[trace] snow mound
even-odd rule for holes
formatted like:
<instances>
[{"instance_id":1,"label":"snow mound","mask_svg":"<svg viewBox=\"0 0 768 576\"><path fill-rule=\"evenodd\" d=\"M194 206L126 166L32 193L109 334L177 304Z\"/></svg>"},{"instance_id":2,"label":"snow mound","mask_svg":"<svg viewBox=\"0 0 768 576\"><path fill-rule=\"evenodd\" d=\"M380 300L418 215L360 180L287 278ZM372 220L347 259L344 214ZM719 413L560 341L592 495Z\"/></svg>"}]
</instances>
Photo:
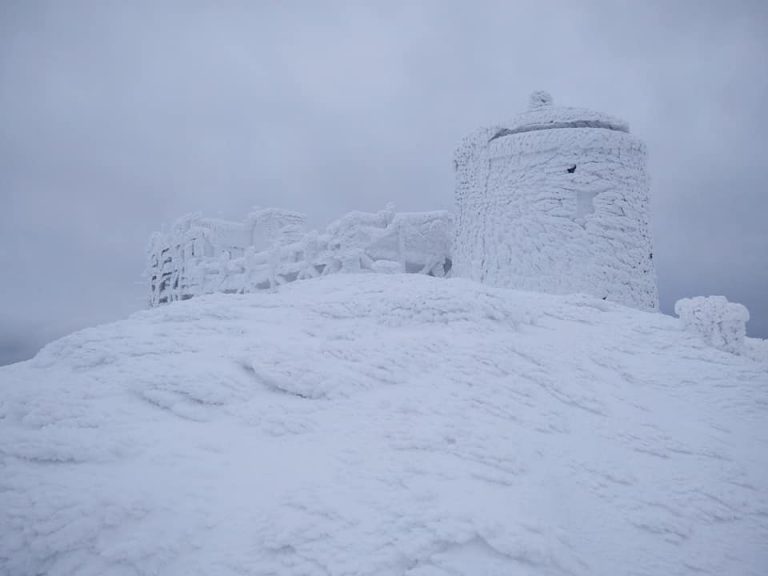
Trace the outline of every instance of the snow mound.
<instances>
[{"instance_id":1,"label":"snow mound","mask_svg":"<svg viewBox=\"0 0 768 576\"><path fill-rule=\"evenodd\" d=\"M589 296L560 296L499 289L464 280L400 274L331 276L289 284L272 293L203 296L136 314L126 320L75 333L46 347L35 359L0 369L0 575L369 575L448 576L463 575L764 574L768 559L768 364L712 348L673 318L634 310Z\"/></svg>"},{"instance_id":2,"label":"snow mound","mask_svg":"<svg viewBox=\"0 0 768 576\"><path fill-rule=\"evenodd\" d=\"M701 336L710 345L721 350L738 354L744 352L746 333L746 324L749 319L749 313L746 307L737 303L731 303L723 296L700 297L680 299L675 304L675 312L679 317L685 328Z\"/></svg>"}]
</instances>

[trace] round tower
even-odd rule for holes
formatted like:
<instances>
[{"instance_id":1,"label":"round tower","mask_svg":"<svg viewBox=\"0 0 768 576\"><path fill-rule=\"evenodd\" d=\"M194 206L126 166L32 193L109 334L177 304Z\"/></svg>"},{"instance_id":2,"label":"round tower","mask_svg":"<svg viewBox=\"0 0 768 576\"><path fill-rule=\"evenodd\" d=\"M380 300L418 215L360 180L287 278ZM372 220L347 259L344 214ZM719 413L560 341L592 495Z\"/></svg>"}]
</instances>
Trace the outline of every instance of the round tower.
<instances>
[{"instance_id":1,"label":"round tower","mask_svg":"<svg viewBox=\"0 0 768 576\"><path fill-rule=\"evenodd\" d=\"M626 122L591 110L554 106L552 97L544 92L532 93L528 110L502 125L480 130L465 139L455 155L457 217L453 264L454 275L498 286L556 293L581 292L641 309L652 310L659 308L652 250L648 227L649 195L645 145L630 133Z\"/></svg>"}]
</instances>

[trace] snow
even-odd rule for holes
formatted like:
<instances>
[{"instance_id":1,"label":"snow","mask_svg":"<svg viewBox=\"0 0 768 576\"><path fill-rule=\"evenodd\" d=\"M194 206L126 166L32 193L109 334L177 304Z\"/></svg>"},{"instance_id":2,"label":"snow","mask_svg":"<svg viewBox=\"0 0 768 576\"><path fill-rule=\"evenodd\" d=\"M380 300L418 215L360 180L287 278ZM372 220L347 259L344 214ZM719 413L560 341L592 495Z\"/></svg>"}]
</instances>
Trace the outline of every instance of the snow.
<instances>
[{"instance_id":1,"label":"snow","mask_svg":"<svg viewBox=\"0 0 768 576\"><path fill-rule=\"evenodd\" d=\"M680 318L685 328L699 335L710 345L722 350L734 353L743 353L745 349L746 324L749 319L749 313L746 307L737 303L731 303L723 296L700 297L679 299L674 306L675 312Z\"/></svg>"},{"instance_id":2,"label":"snow","mask_svg":"<svg viewBox=\"0 0 768 576\"><path fill-rule=\"evenodd\" d=\"M764 575L768 559L768 362L715 349L675 318L636 310L586 295L563 296L502 289L465 280L401 274L331 275L252 294L202 296L141 312L125 320L75 333L46 347L33 360L0 369L0 575L391 575L425 576L488 575ZM764 345L747 337L745 347Z\"/></svg>"},{"instance_id":3,"label":"snow","mask_svg":"<svg viewBox=\"0 0 768 576\"><path fill-rule=\"evenodd\" d=\"M552 106L554 102L552 96L548 92L544 91L535 91L530 94L529 100L529 109L534 110L540 109L544 107Z\"/></svg>"},{"instance_id":4,"label":"snow","mask_svg":"<svg viewBox=\"0 0 768 576\"><path fill-rule=\"evenodd\" d=\"M447 212L396 213L392 205L377 213L352 212L331 223L323 233L304 230L305 217L298 213L275 208L257 209L242 222L231 222L192 215L182 217L165 232L156 233L151 237L148 249L149 305L154 306L209 293L245 293L271 289L286 283L341 272L412 272L444 277L451 268L450 251L453 234L451 215Z\"/></svg>"},{"instance_id":5,"label":"snow","mask_svg":"<svg viewBox=\"0 0 768 576\"><path fill-rule=\"evenodd\" d=\"M533 93L530 110L501 125L481 129L466 138L455 154L456 175L457 233L453 249L453 274L497 286L556 293L585 293L644 310L657 310L658 298L648 222L649 194L645 145L632 135L624 122L604 114L581 109L554 106L548 93Z\"/></svg>"}]
</instances>

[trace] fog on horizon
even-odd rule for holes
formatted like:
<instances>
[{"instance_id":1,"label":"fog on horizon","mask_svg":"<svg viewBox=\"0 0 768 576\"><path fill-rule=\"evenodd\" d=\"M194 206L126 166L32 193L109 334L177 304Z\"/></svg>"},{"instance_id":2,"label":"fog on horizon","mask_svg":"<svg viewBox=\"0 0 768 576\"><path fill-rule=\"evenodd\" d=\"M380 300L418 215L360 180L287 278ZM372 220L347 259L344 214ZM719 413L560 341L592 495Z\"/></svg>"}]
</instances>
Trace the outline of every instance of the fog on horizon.
<instances>
[{"instance_id":1,"label":"fog on horizon","mask_svg":"<svg viewBox=\"0 0 768 576\"><path fill-rule=\"evenodd\" d=\"M606 2L405 2L321 3L18 1L0 3L0 314L0 365L30 357L46 342L83 327L119 319L145 306L144 247L151 232L190 211L239 220L254 205L283 207L307 213L310 225L318 228L349 210L377 211L390 201L403 211L453 208L453 150L465 134L525 110L529 92L545 88L558 104L589 108L621 117L648 146L651 178L652 228L662 310L670 314L677 298L720 293L750 309L749 335L768 338L768 157L768 2Z\"/></svg>"}]
</instances>

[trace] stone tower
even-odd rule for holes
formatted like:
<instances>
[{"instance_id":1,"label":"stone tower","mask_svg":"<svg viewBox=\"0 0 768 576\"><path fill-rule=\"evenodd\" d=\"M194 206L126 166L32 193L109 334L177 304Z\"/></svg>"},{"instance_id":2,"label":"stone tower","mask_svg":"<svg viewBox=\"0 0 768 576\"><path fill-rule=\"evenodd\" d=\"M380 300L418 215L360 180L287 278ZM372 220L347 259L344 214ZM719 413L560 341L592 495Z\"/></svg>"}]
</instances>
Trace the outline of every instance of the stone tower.
<instances>
[{"instance_id":1,"label":"stone tower","mask_svg":"<svg viewBox=\"0 0 768 576\"><path fill-rule=\"evenodd\" d=\"M581 292L644 310L658 309L657 287L648 224L649 196L645 145L630 133L626 122L589 110L554 106L551 96L543 91L531 94L529 110L504 124L478 131L464 140L455 156L457 217L453 264L454 274L498 286L556 293Z\"/></svg>"}]
</instances>

